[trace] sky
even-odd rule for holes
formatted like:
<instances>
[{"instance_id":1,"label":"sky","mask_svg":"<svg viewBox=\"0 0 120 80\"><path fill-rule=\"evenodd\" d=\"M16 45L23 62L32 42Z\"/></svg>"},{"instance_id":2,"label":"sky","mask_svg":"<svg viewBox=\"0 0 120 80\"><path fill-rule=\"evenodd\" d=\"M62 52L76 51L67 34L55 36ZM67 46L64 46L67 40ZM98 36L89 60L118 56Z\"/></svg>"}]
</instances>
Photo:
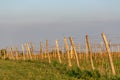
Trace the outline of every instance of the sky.
<instances>
[{"instance_id":1,"label":"sky","mask_svg":"<svg viewBox=\"0 0 120 80\"><path fill-rule=\"evenodd\" d=\"M76 37L84 36L87 34L89 35L94 34L98 34L100 35L103 31L107 34L120 34L120 4L120 0L0 0L0 48L3 48L8 46L19 45L26 42L32 41L38 45L39 42L42 41L44 42L47 39L51 41L55 41L56 39L63 40L64 36L68 37L71 36L78 36Z\"/></svg>"}]
</instances>

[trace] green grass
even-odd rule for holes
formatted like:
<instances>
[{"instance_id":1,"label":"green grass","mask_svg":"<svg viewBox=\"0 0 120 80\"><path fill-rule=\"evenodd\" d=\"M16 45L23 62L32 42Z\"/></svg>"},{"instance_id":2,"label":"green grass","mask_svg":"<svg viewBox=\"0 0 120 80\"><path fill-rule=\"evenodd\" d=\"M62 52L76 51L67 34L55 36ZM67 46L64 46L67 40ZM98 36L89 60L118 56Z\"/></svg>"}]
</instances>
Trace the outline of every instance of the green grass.
<instances>
[{"instance_id":1,"label":"green grass","mask_svg":"<svg viewBox=\"0 0 120 80\"><path fill-rule=\"evenodd\" d=\"M0 60L0 80L120 80L120 75L113 76L111 75L103 75L98 72L100 71L94 70L96 71L85 70L81 70L76 67L69 68L66 64L59 64L58 62L54 61L53 60L51 64L50 64L46 62L38 61L20 61L4 60Z\"/></svg>"}]
</instances>

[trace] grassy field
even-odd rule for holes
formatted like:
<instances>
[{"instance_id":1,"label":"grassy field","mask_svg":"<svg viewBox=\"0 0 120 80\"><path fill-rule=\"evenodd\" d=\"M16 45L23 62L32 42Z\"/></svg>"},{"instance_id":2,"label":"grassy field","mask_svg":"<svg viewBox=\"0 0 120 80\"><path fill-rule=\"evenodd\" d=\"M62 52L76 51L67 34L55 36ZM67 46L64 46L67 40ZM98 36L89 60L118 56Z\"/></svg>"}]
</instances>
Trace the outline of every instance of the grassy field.
<instances>
[{"instance_id":1,"label":"grassy field","mask_svg":"<svg viewBox=\"0 0 120 80\"><path fill-rule=\"evenodd\" d=\"M58 62L54 61L50 64L46 62L38 61L20 61L4 60L0 60L0 80L120 80L120 75L113 76L111 75L103 75L99 73L99 71L81 70L76 67L69 68L66 64L59 64Z\"/></svg>"}]
</instances>

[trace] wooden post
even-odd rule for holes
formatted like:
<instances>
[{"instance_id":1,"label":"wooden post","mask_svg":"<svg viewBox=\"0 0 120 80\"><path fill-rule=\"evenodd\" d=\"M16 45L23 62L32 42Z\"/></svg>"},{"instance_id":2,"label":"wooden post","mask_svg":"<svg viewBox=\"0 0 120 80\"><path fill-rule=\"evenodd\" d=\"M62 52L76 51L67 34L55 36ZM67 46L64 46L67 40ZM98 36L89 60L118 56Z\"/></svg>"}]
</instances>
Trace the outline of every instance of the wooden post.
<instances>
[{"instance_id":1,"label":"wooden post","mask_svg":"<svg viewBox=\"0 0 120 80\"><path fill-rule=\"evenodd\" d=\"M15 60L14 57L13 53L14 55L14 51L12 47L11 49L10 47L11 51L10 59Z\"/></svg>"},{"instance_id":2,"label":"wooden post","mask_svg":"<svg viewBox=\"0 0 120 80\"><path fill-rule=\"evenodd\" d=\"M30 60L32 60L32 57L29 45L27 43L26 45L28 52Z\"/></svg>"},{"instance_id":3,"label":"wooden post","mask_svg":"<svg viewBox=\"0 0 120 80\"><path fill-rule=\"evenodd\" d=\"M116 73L113 62L111 54L110 47L107 40L106 36L103 32L101 35L102 35L103 40L106 47L106 50L108 54L111 67L111 68L113 75L116 75Z\"/></svg>"},{"instance_id":4,"label":"wooden post","mask_svg":"<svg viewBox=\"0 0 120 80\"><path fill-rule=\"evenodd\" d=\"M81 47L79 42L78 47L78 53L82 52L81 51L81 48L79 47Z\"/></svg>"},{"instance_id":5,"label":"wooden post","mask_svg":"<svg viewBox=\"0 0 120 80\"><path fill-rule=\"evenodd\" d=\"M70 57L71 59L75 59L75 56L74 55L72 45L70 48Z\"/></svg>"},{"instance_id":6,"label":"wooden post","mask_svg":"<svg viewBox=\"0 0 120 80\"><path fill-rule=\"evenodd\" d=\"M6 48L3 52L3 59L5 60L7 52L6 54L6 51L7 50Z\"/></svg>"},{"instance_id":7,"label":"wooden post","mask_svg":"<svg viewBox=\"0 0 120 80\"><path fill-rule=\"evenodd\" d=\"M52 58L56 57L55 56L54 48L52 48Z\"/></svg>"},{"instance_id":8,"label":"wooden post","mask_svg":"<svg viewBox=\"0 0 120 80\"><path fill-rule=\"evenodd\" d=\"M10 59L10 48L7 47L7 58Z\"/></svg>"},{"instance_id":9,"label":"wooden post","mask_svg":"<svg viewBox=\"0 0 120 80\"><path fill-rule=\"evenodd\" d=\"M27 47L27 43L24 44L26 55L27 59L31 59L29 57L29 53Z\"/></svg>"},{"instance_id":10,"label":"wooden post","mask_svg":"<svg viewBox=\"0 0 120 80\"><path fill-rule=\"evenodd\" d=\"M86 35L86 40L88 52L90 59L90 61L92 69L93 71L95 68L93 63L92 54L92 50L89 42L88 35Z\"/></svg>"},{"instance_id":11,"label":"wooden post","mask_svg":"<svg viewBox=\"0 0 120 80\"><path fill-rule=\"evenodd\" d=\"M6 51L7 49L6 58L9 58L8 52L9 53L8 47L7 46Z\"/></svg>"},{"instance_id":12,"label":"wooden post","mask_svg":"<svg viewBox=\"0 0 120 80\"><path fill-rule=\"evenodd\" d=\"M43 51L42 42L40 42L40 53L42 60L43 58Z\"/></svg>"},{"instance_id":13,"label":"wooden post","mask_svg":"<svg viewBox=\"0 0 120 80\"><path fill-rule=\"evenodd\" d=\"M78 56L77 54L75 45L73 40L72 37L69 37L70 42L74 52L76 60L77 65L80 69L80 66Z\"/></svg>"},{"instance_id":14,"label":"wooden post","mask_svg":"<svg viewBox=\"0 0 120 80\"><path fill-rule=\"evenodd\" d=\"M54 56L55 60L57 57L56 52L57 54L56 48L54 48Z\"/></svg>"},{"instance_id":15,"label":"wooden post","mask_svg":"<svg viewBox=\"0 0 120 80\"><path fill-rule=\"evenodd\" d=\"M79 59L83 58L82 57L80 45L80 44L79 42L78 47Z\"/></svg>"},{"instance_id":16,"label":"wooden post","mask_svg":"<svg viewBox=\"0 0 120 80\"><path fill-rule=\"evenodd\" d=\"M30 53L32 57L32 59L36 60L38 58L34 57L36 56L34 53L35 47L32 42L29 43L30 45L29 49L30 47Z\"/></svg>"},{"instance_id":17,"label":"wooden post","mask_svg":"<svg viewBox=\"0 0 120 80\"><path fill-rule=\"evenodd\" d=\"M15 49L16 48L15 54L17 54L15 56L17 61L18 59L18 47L16 45Z\"/></svg>"},{"instance_id":18,"label":"wooden post","mask_svg":"<svg viewBox=\"0 0 120 80\"><path fill-rule=\"evenodd\" d=\"M66 52L67 50L68 61L68 65L71 67L72 66L70 56L68 43L66 37L64 37L64 41Z\"/></svg>"},{"instance_id":19,"label":"wooden post","mask_svg":"<svg viewBox=\"0 0 120 80\"><path fill-rule=\"evenodd\" d=\"M46 42L46 53L48 57L49 63L51 63L51 61L49 53L48 41L47 39Z\"/></svg>"},{"instance_id":20,"label":"wooden post","mask_svg":"<svg viewBox=\"0 0 120 80\"><path fill-rule=\"evenodd\" d=\"M64 53L65 55L64 50L64 46L62 46L61 53L62 51L61 55L62 54L61 56L63 60L65 58Z\"/></svg>"},{"instance_id":21,"label":"wooden post","mask_svg":"<svg viewBox=\"0 0 120 80\"><path fill-rule=\"evenodd\" d=\"M47 58L47 54L45 50L44 52L44 58L46 59Z\"/></svg>"},{"instance_id":22,"label":"wooden post","mask_svg":"<svg viewBox=\"0 0 120 80\"><path fill-rule=\"evenodd\" d=\"M22 43L22 56L23 60L27 60L25 58L25 51L24 53L25 49L24 51L24 45Z\"/></svg>"},{"instance_id":23,"label":"wooden post","mask_svg":"<svg viewBox=\"0 0 120 80\"><path fill-rule=\"evenodd\" d=\"M30 46L31 55L32 54L33 54L35 47L31 41L30 43L31 48Z\"/></svg>"},{"instance_id":24,"label":"wooden post","mask_svg":"<svg viewBox=\"0 0 120 80\"><path fill-rule=\"evenodd\" d=\"M88 61L88 51L87 42L86 45L86 61Z\"/></svg>"},{"instance_id":25,"label":"wooden post","mask_svg":"<svg viewBox=\"0 0 120 80\"><path fill-rule=\"evenodd\" d=\"M59 63L62 63L60 55L59 48L58 40L56 40L56 48L59 61Z\"/></svg>"}]
</instances>

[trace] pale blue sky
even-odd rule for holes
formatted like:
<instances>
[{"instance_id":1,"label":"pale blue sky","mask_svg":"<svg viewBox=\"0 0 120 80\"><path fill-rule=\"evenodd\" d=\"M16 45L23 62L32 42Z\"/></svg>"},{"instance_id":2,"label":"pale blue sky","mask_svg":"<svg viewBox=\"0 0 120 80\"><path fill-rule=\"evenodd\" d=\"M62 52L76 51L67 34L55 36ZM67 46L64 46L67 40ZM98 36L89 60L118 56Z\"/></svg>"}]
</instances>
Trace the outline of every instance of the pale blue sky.
<instances>
[{"instance_id":1,"label":"pale blue sky","mask_svg":"<svg viewBox=\"0 0 120 80\"><path fill-rule=\"evenodd\" d=\"M0 39L0 47L4 47L23 43L27 41L32 41L38 43L39 43L40 40L43 41L47 39L51 40L55 40L57 38L62 40L64 36L68 36L83 35L83 36L87 34L99 34L102 32L113 34L120 34L120 0L0 0L0 36L2 36Z\"/></svg>"}]
</instances>

